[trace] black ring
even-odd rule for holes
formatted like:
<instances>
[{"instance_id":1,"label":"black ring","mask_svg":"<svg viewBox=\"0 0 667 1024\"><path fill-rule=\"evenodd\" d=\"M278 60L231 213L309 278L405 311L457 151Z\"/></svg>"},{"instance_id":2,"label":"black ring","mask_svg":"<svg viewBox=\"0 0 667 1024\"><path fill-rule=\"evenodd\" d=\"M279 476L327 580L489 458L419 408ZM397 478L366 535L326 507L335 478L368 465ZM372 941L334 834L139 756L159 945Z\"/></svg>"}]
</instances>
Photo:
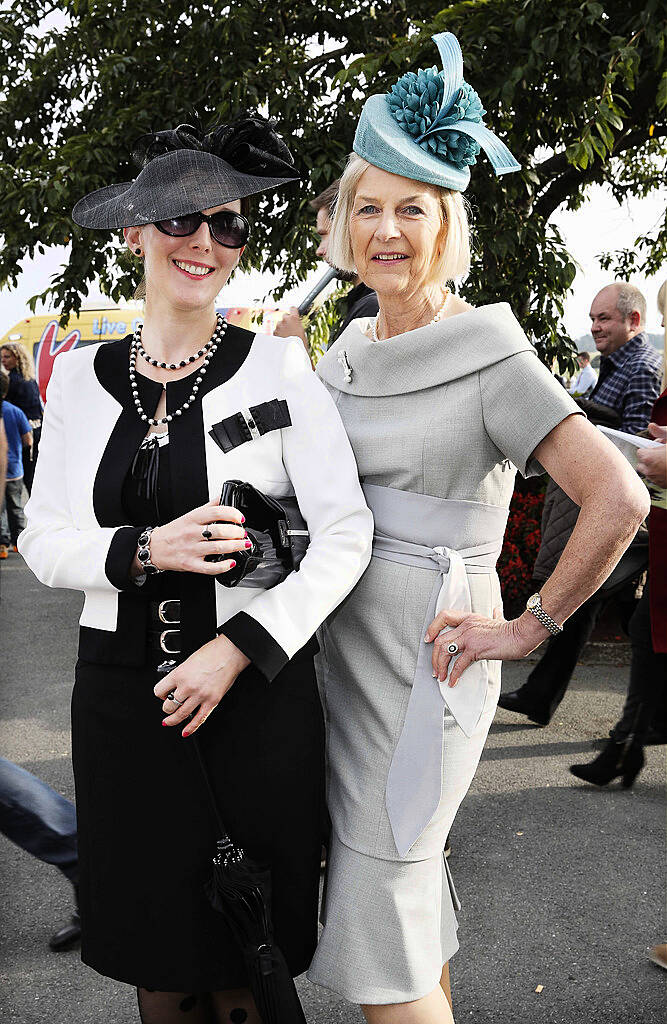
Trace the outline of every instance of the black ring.
<instances>
[{"instance_id":1,"label":"black ring","mask_svg":"<svg viewBox=\"0 0 667 1024\"><path fill-rule=\"evenodd\" d=\"M205 528L202 532L202 536L205 540L209 540L211 539L213 535L209 528Z\"/></svg>"},{"instance_id":2,"label":"black ring","mask_svg":"<svg viewBox=\"0 0 667 1024\"><path fill-rule=\"evenodd\" d=\"M166 699L172 701L176 703L180 706L186 702L182 701L175 697L175 691L172 691L168 694Z\"/></svg>"}]
</instances>

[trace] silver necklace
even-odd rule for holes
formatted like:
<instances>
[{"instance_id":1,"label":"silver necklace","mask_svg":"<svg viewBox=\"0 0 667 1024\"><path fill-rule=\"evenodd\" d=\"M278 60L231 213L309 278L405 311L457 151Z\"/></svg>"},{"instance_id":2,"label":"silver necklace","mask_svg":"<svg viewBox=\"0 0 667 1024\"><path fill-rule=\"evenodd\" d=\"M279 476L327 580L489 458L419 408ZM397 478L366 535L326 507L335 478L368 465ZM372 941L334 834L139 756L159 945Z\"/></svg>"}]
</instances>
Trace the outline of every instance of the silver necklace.
<instances>
[{"instance_id":1,"label":"silver necklace","mask_svg":"<svg viewBox=\"0 0 667 1024\"><path fill-rule=\"evenodd\" d=\"M225 334L228 325L226 321L220 314L216 314L217 323L214 333L204 349L198 354L207 353L202 365L199 370L191 392L187 400L173 413L158 419L149 417L145 412L140 402L136 377L136 365L137 357L141 343L141 323L137 326L131 344L129 360L129 373L130 385L134 403L141 420L153 426L168 424L176 417L180 417L194 401L209 364ZM196 356L180 365L186 365L190 361L194 361ZM170 366L164 366L161 368L177 368ZM165 383L162 389L166 389Z\"/></svg>"},{"instance_id":2,"label":"silver necklace","mask_svg":"<svg viewBox=\"0 0 667 1024\"><path fill-rule=\"evenodd\" d=\"M443 302L440 308L426 326L430 326L436 324L441 320L450 292L448 288L445 291ZM372 337L373 342L377 342L381 339L378 338L377 329L379 316L379 312L373 320L371 325Z\"/></svg>"}]
</instances>

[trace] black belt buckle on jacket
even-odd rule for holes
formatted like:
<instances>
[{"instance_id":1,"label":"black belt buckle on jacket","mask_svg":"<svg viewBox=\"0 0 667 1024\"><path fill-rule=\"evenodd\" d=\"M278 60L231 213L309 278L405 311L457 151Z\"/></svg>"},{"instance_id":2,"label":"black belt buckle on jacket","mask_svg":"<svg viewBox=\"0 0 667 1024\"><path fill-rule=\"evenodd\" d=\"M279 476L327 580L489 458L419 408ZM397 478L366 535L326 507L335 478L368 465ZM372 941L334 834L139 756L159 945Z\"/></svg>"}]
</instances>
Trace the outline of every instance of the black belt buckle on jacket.
<instances>
[{"instance_id":1,"label":"black belt buckle on jacket","mask_svg":"<svg viewBox=\"0 0 667 1024\"><path fill-rule=\"evenodd\" d=\"M148 632L148 646L153 650L168 655L180 655L180 599L166 599L159 602L151 602L150 609L150 622ZM165 625L169 628L160 628Z\"/></svg>"}]
</instances>

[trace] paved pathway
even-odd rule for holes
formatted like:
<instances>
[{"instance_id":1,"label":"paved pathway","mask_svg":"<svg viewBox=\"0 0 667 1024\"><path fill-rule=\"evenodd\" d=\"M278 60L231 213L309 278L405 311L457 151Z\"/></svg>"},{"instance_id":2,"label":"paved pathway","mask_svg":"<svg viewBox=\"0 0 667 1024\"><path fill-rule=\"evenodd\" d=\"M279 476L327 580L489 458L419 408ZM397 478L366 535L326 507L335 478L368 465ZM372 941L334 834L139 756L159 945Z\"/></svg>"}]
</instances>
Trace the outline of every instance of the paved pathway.
<instances>
[{"instance_id":1,"label":"paved pathway","mask_svg":"<svg viewBox=\"0 0 667 1024\"><path fill-rule=\"evenodd\" d=\"M663 1024L665 974L646 960L646 947L664 939L664 748L649 748L647 767L630 792L614 786L601 792L575 781L566 769L571 761L591 758L590 739L605 733L618 714L627 680L627 666L581 664L557 718L546 730L526 725L500 709L477 776L455 824L451 865L464 906L460 918L460 950L452 964L456 1024ZM81 601L78 595L41 587L14 556L1 567L0 751L72 797L69 734L69 699L76 646L76 620ZM47 947L48 935L70 914L70 887L56 870L35 861L0 836L2 923L0 927L0 1024L138 1024L132 989L101 977L81 964L76 953L52 954ZM358 1009L304 982L300 986L310 1024L363 1021ZM511 689L525 676L526 665L510 664L504 669L504 686Z\"/></svg>"}]
</instances>

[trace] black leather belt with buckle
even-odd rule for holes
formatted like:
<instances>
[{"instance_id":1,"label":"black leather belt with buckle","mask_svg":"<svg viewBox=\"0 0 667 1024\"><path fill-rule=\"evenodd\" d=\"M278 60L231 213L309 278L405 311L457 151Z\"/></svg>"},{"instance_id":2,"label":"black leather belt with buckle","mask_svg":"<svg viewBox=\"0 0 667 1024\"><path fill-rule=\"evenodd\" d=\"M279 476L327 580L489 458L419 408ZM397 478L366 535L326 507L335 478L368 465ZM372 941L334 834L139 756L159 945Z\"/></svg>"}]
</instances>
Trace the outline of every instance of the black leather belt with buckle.
<instances>
[{"instance_id":1,"label":"black leather belt with buckle","mask_svg":"<svg viewBox=\"0 0 667 1024\"><path fill-rule=\"evenodd\" d=\"M150 609L150 624L148 634L149 647L156 649L165 654L172 655L180 654L180 599L166 599L159 602L151 602ZM160 628L166 626L170 628Z\"/></svg>"}]
</instances>

